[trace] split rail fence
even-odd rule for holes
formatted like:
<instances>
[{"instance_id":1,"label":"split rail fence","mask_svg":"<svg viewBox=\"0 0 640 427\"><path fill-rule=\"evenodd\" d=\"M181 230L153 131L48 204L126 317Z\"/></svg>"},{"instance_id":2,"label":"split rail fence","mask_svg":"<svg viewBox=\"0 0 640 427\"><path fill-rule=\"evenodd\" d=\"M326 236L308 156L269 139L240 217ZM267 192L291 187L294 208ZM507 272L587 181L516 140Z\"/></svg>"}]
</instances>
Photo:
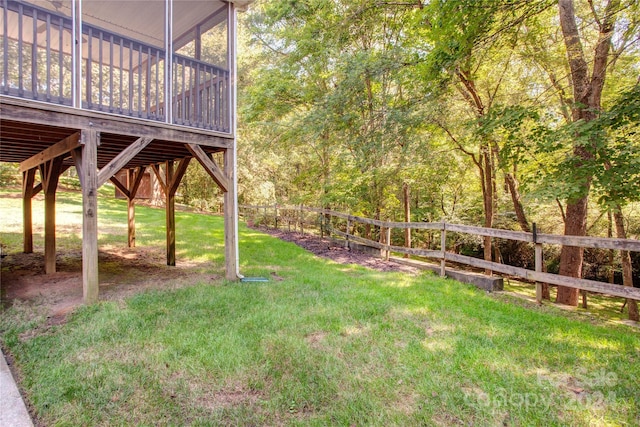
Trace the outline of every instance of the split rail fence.
<instances>
[{"instance_id":1,"label":"split rail fence","mask_svg":"<svg viewBox=\"0 0 640 427\"><path fill-rule=\"evenodd\" d=\"M629 287L585 279L562 276L551 273L543 272L543 244L640 252L640 240L556 235L537 233L535 227L532 233L447 223L448 222L392 222L360 217L330 210L299 206L283 206L275 205L267 206L239 205L240 215L249 220L271 224L276 228L293 226L295 231L305 232L305 228L319 230L321 236L337 236L345 240L345 248L352 242L379 249L388 261L391 252L413 256L417 256L440 261L440 275L444 276L447 261L482 269L489 273L496 272L536 282L536 300L542 302L542 283L568 287L586 291L636 300L640 300L640 288ZM498 263L446 251L447 232L463 233L480 236L533 243L535 265L534 270ZM392 229L431 230L440 233L440 250L432 250L391 244ZM357 228L361 225L379 227L379 242L355 234Z\"/></svg>"}]
</instances>

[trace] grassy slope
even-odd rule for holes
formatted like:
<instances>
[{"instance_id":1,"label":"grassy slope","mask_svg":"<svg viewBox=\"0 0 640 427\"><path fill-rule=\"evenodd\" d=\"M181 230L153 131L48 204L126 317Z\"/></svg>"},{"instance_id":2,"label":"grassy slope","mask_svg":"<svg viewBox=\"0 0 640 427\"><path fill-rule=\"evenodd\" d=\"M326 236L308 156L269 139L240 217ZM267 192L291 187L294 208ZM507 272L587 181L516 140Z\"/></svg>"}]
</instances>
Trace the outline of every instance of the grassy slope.
<instances>
[{"instance_id":1,"label":"grassy slope","mask_svg":"<svg viewBox=\"0 0 640 427\"><path fill-rule=\"evenodd\" d=\"M625 327L592 325L548 309L535 309L492 297L463 284L426 275L411 277L403 274L374 272L357 266L345 266L317 258L297 247L241 227L241 254L243 274L270 276L272 271L285 280L246 284L220 282L199 284L180 290L140 294L121 303L105 302L77 310L66 324L35 334L20 334L43 325L30 306L20 305L4 312L0 324L3 344L16 356L30 400L46 424L187 424L414 425L418 424L533 425L639 425L640 334ZM211 261L213 270L222 268L222 218L178 213L178 256ZM100 207L101 222L112 231L101 237L101 244L123 244L125 207L121 202L104 200ZM163 211L138 208L138 245L163 245ZM2 242L20 241L2 225ZM20 200L0 200L3 211ZM72 207L78 195L64 195L63 199Z\"/></svg>"}]
</instances>

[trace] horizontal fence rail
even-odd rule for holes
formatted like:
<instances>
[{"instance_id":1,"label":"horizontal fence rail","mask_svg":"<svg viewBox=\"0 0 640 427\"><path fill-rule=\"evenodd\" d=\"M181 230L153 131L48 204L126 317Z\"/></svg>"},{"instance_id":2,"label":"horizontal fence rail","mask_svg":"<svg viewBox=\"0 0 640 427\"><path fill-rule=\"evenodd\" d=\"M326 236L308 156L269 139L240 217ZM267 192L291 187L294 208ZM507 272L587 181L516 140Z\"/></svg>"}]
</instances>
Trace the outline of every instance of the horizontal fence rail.
<instances>
[{"instance_id":1,"label":"horizontal fence rail","mask_svg":"<svg viewBox=\"0 0 640 427\"><path fill-rule=\"evenodd\" d=\"M587 279L568 277L550 273L542 272L542 244L574 246L585 248L607 249L640 252L640 240L556 235L514 231L439 222L392 222L360 217L330 210L300 206L257 205L239 205L240 211L245 217L254 218L262 213L263 218L273 218L272 223L277 227L286 223L290 229L293 223L294 231L299 227L303 233L305 227L317 227L321 234L334 235L345 240L345 247L351 241L381 250L387 260L391 252L434 259L441 261L441 276L445 271L445 265L447 261L500 273L536 282L537 288L537 301L541 302L541 287L542 283L579 289L585 291L632 299L640 301L640 288L617 285ZM532 243L535 248L535 271L527 269L449 252L446 249L446 232L460 233ZM434 230L441 233L440 251L391 245L390 237L392 229ZM380 241L376 241L354 234L353 229L358 224L380 227ZM333 226L331 218L337 218L346 222L343 230ZM307 214L315 214L315 218L310 220Z\"/></svg>"}]
</instances>

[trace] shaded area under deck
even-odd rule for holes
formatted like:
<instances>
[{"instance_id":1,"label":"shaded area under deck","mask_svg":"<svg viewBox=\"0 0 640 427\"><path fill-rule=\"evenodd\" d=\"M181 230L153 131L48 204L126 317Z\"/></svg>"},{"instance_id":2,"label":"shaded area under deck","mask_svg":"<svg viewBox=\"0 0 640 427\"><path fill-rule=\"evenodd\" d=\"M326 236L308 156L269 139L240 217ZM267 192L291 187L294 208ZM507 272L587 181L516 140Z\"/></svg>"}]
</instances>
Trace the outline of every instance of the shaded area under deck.
<instances>
[{"instance_id":1,"label":"shaded area under deck","mask_svg":"<svg viewBox=\"0 0 640 427\"><path fill-rule=\"evenodd\" d=\"M225 220L225 256L226 278L237 279L236 238L235 229L236 213L233 186L233 136L208 131L112 115L3 96L0 100L0 161L20 163L23 176L24 251L33 252L31 223L31 199L41 191L45 198L45 272L50 273L56 271L55 228L55 197L59 175L70 167L76 167L82 188L83 199L83 297L86 303L94 302L98 297L97 189L109 179L125 194L129 204L129 246L135 246L135 195L142 176L148 166L154 171L165 193L167 244L167 265L175 265L175 193L187 166L193 158L199 161L224 192ZM124 168L129 176L128 182L120 182L113 176ZM219 166L214 159L216 152L223 160L224 165Z\"/></svg>"}]
</instances>

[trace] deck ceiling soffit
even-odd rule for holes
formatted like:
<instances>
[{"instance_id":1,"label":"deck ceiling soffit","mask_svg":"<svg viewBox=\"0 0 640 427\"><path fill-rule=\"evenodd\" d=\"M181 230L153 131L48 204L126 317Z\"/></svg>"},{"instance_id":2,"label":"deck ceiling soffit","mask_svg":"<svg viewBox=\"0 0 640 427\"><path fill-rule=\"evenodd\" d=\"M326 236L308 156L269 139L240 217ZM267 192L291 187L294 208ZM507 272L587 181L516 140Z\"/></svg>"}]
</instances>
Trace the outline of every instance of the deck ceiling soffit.
<instances>
[{"instance_id":1,"label":"deck ceiling soffit","mask_svg":"<svg viewBox=\"0 0 640 427\"><path fill-rule=\"evenodd\" d=\"M99 27L160 48L164 48L165 26L165 0L115 0L89 1L85 0L82 5L83 19L87 22ZM173 0L173 33L175 38L188 33L199 25L203 25L201 31L206 31L226 20L226 13L215 13L225 7L225 1L219 0ZM72 16L71 2L29 0L28 2L67 16ZM230 1L242 10L254 0ZM173 46L177 49L182 46Z\"/></svg>"},{"instance_id":2,"label":"deck ceiling soffit","mask_svg":"<svg viewBox=\"0 0 640 427\"><path fill-rule=\"evenodd\" d=\"M164 6L164 0L110 0L85 2L83 9L87 22L137 40L162 48L164 47L165 27L165 12L164 7L154 7L154 4ZM225 2L218 0L203 1L199 0L173 0L173 17L172 30L176 44L173 49L179 49L190 40L182 37L191 32L199 25L201 32L205 32L226 20Z\"/></svg>"}]
</instances>

